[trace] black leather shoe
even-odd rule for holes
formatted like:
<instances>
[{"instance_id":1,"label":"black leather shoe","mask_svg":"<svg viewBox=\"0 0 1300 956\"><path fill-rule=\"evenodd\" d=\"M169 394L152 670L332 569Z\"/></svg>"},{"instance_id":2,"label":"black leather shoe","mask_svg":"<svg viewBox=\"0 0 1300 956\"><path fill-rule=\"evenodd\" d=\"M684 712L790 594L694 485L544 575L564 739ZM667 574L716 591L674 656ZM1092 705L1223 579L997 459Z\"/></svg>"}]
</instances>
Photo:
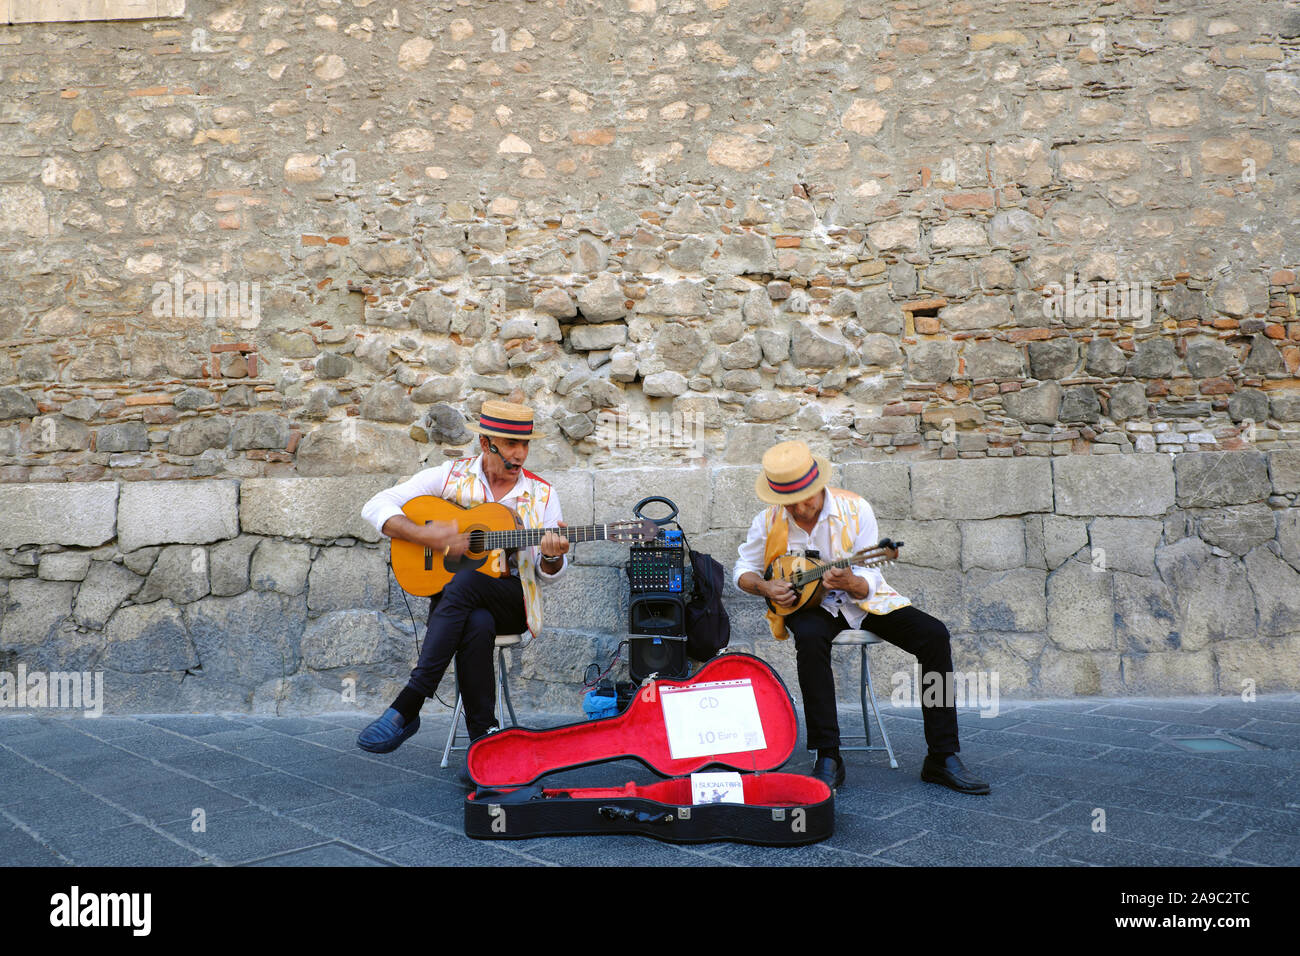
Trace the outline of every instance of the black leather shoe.
<instances>
[{"instance_id":1,"label":"black leather shoe","mask_svg":"<svg viewBox=\"0 0 1300 956\"><path fill-rule=\"evenodd\" d=\"M419 729L420 719L417 714L408 724L394 708L388 708L381 717L375 720L362 731L357 742L360 748L369 752L381 754L389 753L396 749Z\"/></svg>"},{"instance_id":2,"label":"black leather shoe","mask_svg":"<svg viewBox=\"0 0 1300 956\"><path fill-rule=\"evenodd\" d=\"M944 785L958 792L979 795L985 795L991 792L990 784L978 779L965 768L957 754L950 754L942 757L927 755L923 763L921 779L926 782Z\"/></svg>"},{"instance_id":3,"label":"black leather shoe","mask_svg":"<svg viewBox=\"0 0 1300 956\"><path fill-rule=\"evenodd\" d=\"M832 790L836 790L844 783L846 774L843 759L827 756L818 758L814 762L810 775L826 783Z\"/></svg>"}]
</instances>

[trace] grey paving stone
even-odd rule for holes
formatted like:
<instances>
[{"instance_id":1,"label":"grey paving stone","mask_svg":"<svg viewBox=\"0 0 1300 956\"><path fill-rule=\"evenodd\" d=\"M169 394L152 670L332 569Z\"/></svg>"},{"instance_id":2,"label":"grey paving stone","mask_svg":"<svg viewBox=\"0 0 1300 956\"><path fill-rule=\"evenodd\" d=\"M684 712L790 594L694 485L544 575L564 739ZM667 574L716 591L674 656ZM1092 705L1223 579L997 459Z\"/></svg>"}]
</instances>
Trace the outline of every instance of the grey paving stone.
<instances>
[{"instance_id":1,"label":"grey paving stone","mask_svg":"<svg viewBox=\"0 0 1300 956\"><path fill-rule=\"evenodd\" d=\"M1075 787L1080 780L1093 784L1107 783L1124 785L1140 783L1143 778L1142 771L1124 764L1116 764L1105 758L1072 759L1067 755L1059 755L1017 751L989 758L981 769L992 775L997 767L1005 771L1048 776L1065 781L1072 781Z\"/></svg>"},{"instance_id":2,"label":"grey paving stone","mask_svg":"<svg viewBox=\"0 0 1300 956\"><path fill-rule=\"evenodd\" d=\"M201 855L159 835L144 825L134 824L92 834L53 834L46 840L52 847L71 859L77 866L171 866L186 865L202 859Z\"/></svg>"},{"instance_id":3,"label":"grey paving stone","mask_svg":"<svg viewBox=\"0 0 1300 956\"><path fill-rule=\"evenodd\" d=\"M42 719L34 715L24 714L7 714L0 717L0 742L15 738L45 731L45 724Z\"/></svg>"},{"instance_id":4,"label":"grey paving stone","mask_svg":"<svg viewBox=\"0 0 1300 956\"><path fill-rule=\"evenodd\" d=\"M211 752L211 748L198 739L162 732L156 732L145 735L118 738L113 741L115 746L133 754L157 760L170 762L169 758Z\"/></svg>"},{"instance_id":5,"label":"grey paving stone","mask_svg":"<svg viewBox=\"0 0 1300 956\"><path fill-rule=\"evenodd\" d=\"M1106 752L1110 745L1101 743L1092 743L1082 740L1063 740L1016 730L1014 731L992 731L980 734L970 742L986 748L996 748L1004 751L1013 749L1037 754L1054 755L1072 755L1086 759L1094 757ZM966 745L967 741L963 741L963 760L966 753Z\"/></svg>"},{"instance_id":6,"label":"grey paving stone","mask_svg":"<svg viewBox=\"0 0 1300 956\"><path fill-rule=\"evenodd\" d=\"M732 843L715 845L708 845L708 856L736 865L745 866L791 866L806 867L829 866L855 866L878 867L894 865L878 856L866 856L858 853L839 851L828 843L796 847L769 847Z\"/></svg>"},{"instance_id":7,"label":"grey paving stone","mask_svg":"<svg viewBox=\"0 0 1300 956\"><path fill-rule=\"evenodd\" d=\"M1042 818L1066 806L1070 798L1054 794L1047 794L1020 786L1017 778L1005 778L991 782L991 793L986 795L974 795L958 793L947 788L933 785L927 786L924 806L939 804L965 810L973 809L985 813L1017 820L1041 822ZM968 767L974 770L974 766L968 762Z\"/></svg>"},{"instance_id":8,"label":"grey paving stone","mask_svg":"<svg viewBox=\"0 0 1300 956\"><path fill-rule=\"evenodd\" d=\"M172 822L161 827L164 831L199 850L203 856L216 862L239 863L263 858L272 854L319 844L330 839L286 816L278 816L254 807L230 812L205 814L203 831L194 832L194 817Z\"/></svg>"},{"instance_id":9,"label":"grey paving stone","mask_svg":"<svg viewBox=\"0 0 1300 956\"><path fill-rule=\"evenodd\" d=\"M1249 705L1230 699L1008 701L997 719L962 712L963 760L995 788L989 797L971 797L918 780L926 745L919 711L899 708L885 718L902 767L892 771L881 754L845 754L850 779L837 796L836 833L824 843L795 851L720 842L687 849L640 837L564 838L512 841L471 841L462 834L464 789L455 778L463 752L446 771L437 768L450 716L433 710L418 735L392 755L366 755L355 747L355 735L374 715L345 713L303 718L184 715L90 720L21 715L0 717L0 806L11 815L30 807L50 833L33 827L50 847L83 845L78 860L189 866L243 859L265 865L417 864L421 865L612 864L893 866L944 863L962 865L1295 865L1300 795L1294 748L1300 735L1300 694L1263 696ZM544 781L552 788L601 786L656 779L640 762L626 761L553 774ZM1189 754L1150 734L1220 731L1255 737L1271 748L1224 754ZM0 860L8 842L16 858L42 863L58 858L19 828L0 822ZM198 847L190 827L195 806L226 827L227 846ZM179 847L92 794L143 817L195 849ZM806 772L812 761L800 740L785 772ZM525 715L526 727L572 722L573 715ZM1106 808L1110 833L1091 834L1091 809ZM861 726L849 704L841 722L846 732ZM80 788L32 764L45 762ZM282 851L276 839L297 844Z\"/></svg>"},{"instance_id":10,"label":"grey paving stone","mask_svg":"<svg viewBox=\"0 0 1300 956\"><path fill-rule=\"evenodd\" d=\"M1078 799L1095 807L1126 808L1159 812L1188 821L1199 820L1216 805L1215 801L1197 797L1190 797L1182 793L1072 779L1026 774L1019 783L1027 789Z\"/></svg>"},{"instance_id":11,"label":"grey paving stone","mask_svg":"<svg viewBox=\"0 0 1300 956\"><path fill-rule=\"evenodd\" d=\"M84 734L106 741L111 741L121 737L136 736L149 729L149 725L138 718L101 716L97 718L74 721L75 729Z\"/></svg>"},{"instance_id":12,"label":"grey paving stone","mask_svg":"<svg viewBox=\"0 0 1300 956\"><path fill-rule=\"evenodd\" d=\"M1194 723L1209 719L1210 707L1204 703L1183 704L1174 700L1157 705L1149 705L1126 702L1104 704L1088 712L1096 715L1126 717L1147 720L1162 720L1170 722L1185 722ZM1215 717L1212 725L1228 726L1220 721L1245 720L1225 714Z\"/></svg>"},{"instance_id":13,"label":"grey paving stone","mask_svg":"<svg viewBox=\"0 0 1300 956\"><path fill-rule=\"evenodd\" d=\"M1059 830L1058 826L1013 819L977 810L944 805L930 804L903 811L889 819L890 823L950 836L956 839L970 839L1005 846L1027 849L1054 836ZM978 804L972 800L972 807Z\"/></svg>"},{"instance_id":14,"label":"grey paving stone","mask_svg":"<svg viewBox=\"0 0 1300 956\"><path fill-rule=\"evenodd\" d=\"M127 810L157 824L190 819L193 808L202 808L209 814L244 808L248 801L177 773L168 773L159 769L155 773L137 778L125 779L102 785L96 792Z\"/></svg>"},{"instance_id":15,"label":"grey paving stone","mask_svg":"<svg viewBox=\"0 0 1300 956\"><path fill-rule=\"evenodd\" d=\"M1070 724L1050 722L1039 719L1025 724L1015 732L1023 735L1043 737L1076 743L1125 748L1136 750L1150 750L1163 746L1164 742L1152 735L1152 730L1134 730L1083 724Z\"/></svg>"},{"instance_id":16,"label":"grey paving stone","mask_svg":"<svg viewBox=\"0 0 1300 956\"><path fill-rule=\"evenodd\" d=\"M833 839L822 845L835 849L871 857L885 848L906 840L914 839L924 833L927 828L901 819L902 814L897 814L887 819L879 819L842 809L837 798Z\"/></svg>"},{"instance_id":17,"label":"grey paving stone","mask_svg":"<svg viewBox=\"0 0 1300 956\"><path fill-rule=\"evenodd\" d=\"M18 736L5 741L5 748L41 764L45 764L51 760L64 760L84 754L113 752L108 745L56 724L46 724L39 732Z\"/></svg>"},{"instance_id":18,"label":"grey paving stone","mask_svg":"<svg viewBox=\"0 0 1300 956\"><path fill-rule=\"evenodd\" d=\"M579 866L713 866L722 865L722 861L700 853L697 848L667 843L651 838L634 835L546 838L517 841L516 847L530 856L546 861Z\"/></svg>"},{"instance_id":19,"label":"grey paving stone","mask_svg":"<svg viewBox=\"0 0 1300 956\"><path fill-rule=\"evenodd\" d=\"M282 768L308 762L313 762L332 755L334 751L296 737L271 733L267 735L249 736L230 741L223 741L220 745L220 750L269 767Z\"/></svg>"},{"instance_id":20,"label":"grey paving stone","mask_svg":"<svg viewBox=\"0 0 1300 956\"><path fill-rule=\"evenodd\" d=\"M1237 729L1232 732L1232 736L1248 741L1258 743L1276 750L1287 751L1293 755L1300 750L1300 734L1271 732L1260 728L1258 722Z\"/></svg>"},{"instance_id":21,"label":"grey paving stone","mask_svg":"<svg viewBox=\"0 0 1300 956\"><path fill-rule=\"evenodd\" d=\"M1250 832L1246 827L1216 824L1201 820L1192 825L1168 815L1124 808L1105 808L1106 834L1119 839L1221 858ZM1042 822L1063 827L1069 832L1090 835L1094 824L1094 808L1084 803L1076 802L1044 818Z\"/></svg>"},{"instance_id":22,"label":"grey paving stone","mask_svg":"<svg viewBox=\"0 0 1300 956\"><path fill-rule=\"evenodd\" d=\"M1222 804L1211 811L1201 822L1226 826L1239 827L1249 830L1260 830L1289 836L1300 833L1300 810L1274 810L1236 804ZM1300 807L1300 796L1295 803Z\"/></svg>"},{"instance_id":23,"label":"grey paving stone","mask_svg":"<svg viewBox=\"0 0 1300 956\"><path fill-rule=\"evenodd\" d=\"M1215 704L1207 712L1217 719L1273 720L1292 724L1300 723L1300 706L1288 706L1270 697L1251 703L1238 701Z\"/></svg>"},{"instance_id":24,"label":"grey paving stone","mask_svg":"<svg viewBox=\"0 0 1300 956\"><path fill-rule=\"evenodd\" d=\"M1300 835L1294 833L1286 835L1269 832L1253 834L1234 847L1230 855L1232 859L1275 866L1295 867L1300 864Z\"/></svg>"},{"instance_id":25,"label":"grey paving stone","mask_svg":"<svg viewBox=\"0 0 1300 956\"><path fill-rule=\"evenodd\" d=\"M255 739L277 737L271 730L258 725L246 724L233 730L223 731L216 731L202 736L202 743L213 748L230 751L236 746Z\"/></svg>"},{"instance_id":26,"label":"grey paving stone","mask_svg":"<svg viewBox=\"0 0 1300 956\"><path fill-rule=\"evenodd\" d=\"M418 840L387 849L382 855L384 859L407 866L491 866L496 867L513 866L544 866L550 862L530 855L530 847L535 841L528 840L510 841L487 841L471 840L459 832L438 831Z\"/></svg>"},{"instance_id":27,"label":"grey paving stone","mask_svg":"<svg viewBox=\"0 0 1300 956\"><path fill-rule=\"evenodd\" d=\"M72 785L56 779L26 800L8 805L5 812L43 836L57 834L78 835L97 832L130 824L134 821L125 813L89 795Z\"/></svg>"},{"instance_id":28,"label":"grey paving stone","mask_svg":"<svg viewBox=\"0 0 1300 956\"><path fill-rule=\"evenodd\" d=\"M289 816L329 836L342 839L363 849L377 851L426 837L433 825L413 819L366 800L351 798L291 811Z\"/></svg>"},{"instance_id":29,"label":"grey paving stone","mask_svg":"<svg viewBox=\"0 0 1300 956\"><path fill-rule=\"evenodd\" d=\"M171 715L139 718L142 722L193 737L207 736L211 734L235 731L245 727L255 727L259 726L247 718L212 715Z\"/></svg>"},{"instance_id":30,"label":"grey paving stone","mask_svg":"<svg viewBox=\"0 0 1300 956\"><path fill-rule=\"evenodd\" d=\"M461 827L463 816L463 804L466 788L457 784L431 785L424 781L400 784L370 793L365 798L383 807L402 811L424 820L446 823L457 827Z\"/></svg>"},{"instance_id":31,"label":"grey paving stone","mask_svg":"<svg viewBox=\"0 0 1300 956\"><path fill-rule=\"evenodd\" d=\"M217 783L221 789L258 805L282 811L287 811L339 800L344 794L313 781L305 780L297 776L276 771L271 771L235 778L221 780Z\"/></svg>"},{"instance_id":32,"label":"grey paving stone","mask_svg":"<svg viewBox=\"0 0 1300 956\"><path fill-rule=\"evenodd\" d=\"M943 865L982 867L1030 866L1062 866L1063 861L1027 851L988 843L955 839L947 835L928 833L901 845L884 850L877 858L907 866L931 866L942 860Z\"/></svg>"},{"instance_id":33,"label":"grey paving stone","mask_svg":"<svg viewBox=\"0 0 1300 956\"><path fill-rule=\"evenodd\" d=\"M254 718L253 722L275 733L297 736L314 733L331 729L332 725L326 721L315 718L303 717L266 717L264 718Z\"/></svg>"},{"instance_id":34,"label":"grey paving stone","mask_svg":"<svg viewBox=\"0 0 1300 956\"><path fill-rule=\"evenodd\" d=\"M1048 843L1037 848L1036 853L1076 862L1107 866L1139 866L1143 867L1164 866L1225 866L1231 864L1220 858L1115 838L1106 833L1077 833L1067 831Z\"/></svg>"},{"instance_id":35,"label":"grey paving stone","mask_svg":"<svg viewBox=\"0 0 1300 956\"><path fill-rule=\"evenodd\" d=\"M0 818L0 865L8 867L35 866L57 866L66 865L54 851L5 819Z\"/></svg>"},{"instance_id":36,"label":"grey paving stone","mask_svg":"<svg viewBox=\"0 0 1300 956\"><path fill-rule=\"evenodd\" d=\"M266 769L240 756L222 751L205 748L197 753L186 753L161 761L168 766L206 781L216 783L239 777L245 777Z\"/></svg>"},{"instance_id":37,"label":"grey paving stone","mask_svg":"<svg viewBox=\"0 0 1300 956\"><path fill-rule=\"evenodd\" d=\"M319 783L323 783L351 795L364 796L373 791L379 790L410 780L412 776L404 771L353 755L338 754L295 765L293 774Z\"/></svg>"},{"instance_id":38,"label":"grey paving stone","mask_svg":"<svg viewBox=\"0 0 1300 956\"><path fill-rule=\"evenodd\" d=\"M289 852L242 864L246 866L265 867L385 867L391 864L353 848L337 843L328 843L322 845Z\"/></svg>"},{"instance_id":39,"label":"grey paving stone","mask_svg":"<svg viewBox=\"0 0 1300 956\"><path fill-rule=\"evenodd\" d=\"M328 727L299 734L301 739L342 752L351 752L359 749L356 743L358 732L349 728ZM394 754L399 754L409 749L406 745L415 743L413 738L404 743Z\"/></svg>"}]
</instances>

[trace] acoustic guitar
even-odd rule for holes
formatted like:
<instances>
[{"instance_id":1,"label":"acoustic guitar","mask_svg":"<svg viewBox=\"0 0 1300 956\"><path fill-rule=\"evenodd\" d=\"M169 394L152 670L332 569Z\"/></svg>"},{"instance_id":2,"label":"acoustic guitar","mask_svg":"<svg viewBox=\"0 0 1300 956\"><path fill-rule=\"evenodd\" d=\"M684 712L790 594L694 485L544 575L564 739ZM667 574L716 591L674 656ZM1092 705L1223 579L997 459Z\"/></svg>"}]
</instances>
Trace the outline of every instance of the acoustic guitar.
<instances>
[{"instance_id":1,"label":"acoustic guitar","mask_svg":"<svg viewBox=\"0 0 1300 956\"><path fill-rule=\"evenodd\" d=\"M437 496L413 497L403 508L404 515L415 523L456 522L459 533L468 534L468 547L460 557L451 557L426 546L398 539L391 540L391 562L397 582L408 593L418 596L430 596L441 592L457 571L470 568L493 577L500 577L508 573L506 551L538 545L545 534L554 532L565 537L572 543L607 540L632 543L653 540L657 534L658 526L650 519L622 521L608 524L544 529L520 528L515 511L500 503L486 503L467 509Z\"/></svg>"},{"instance_id":2,"label":"acoustic guitar","mask_svg":"<svg viewBox=\"0 0 1300 956\"><path fill-rule=\"evenodd\" d=\"M776 557L764 572L765 580L783 580L790 584L796 595L796 601L788 606L779 605L769 598L765 598L770 610L777 615L784 617L811 603L820 602L826 588L820 579L830 569L857 566L871 567L889 564L896 560L903 543L884 538L875 547L862 550L846 558L828 562L804 555L788 554Z\"/></svg>"}]
</instances>

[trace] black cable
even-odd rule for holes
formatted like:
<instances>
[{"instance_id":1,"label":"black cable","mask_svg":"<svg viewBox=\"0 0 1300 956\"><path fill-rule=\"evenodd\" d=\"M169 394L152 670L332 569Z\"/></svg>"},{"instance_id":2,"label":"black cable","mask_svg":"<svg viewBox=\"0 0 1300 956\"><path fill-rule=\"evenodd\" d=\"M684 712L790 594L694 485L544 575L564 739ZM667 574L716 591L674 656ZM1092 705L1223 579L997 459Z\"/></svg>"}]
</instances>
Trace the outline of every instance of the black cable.
<instances>
[{"instance_id":1,"label":"black cable","mask_svg":"<svg viewBox=\"0 0 1300 956\"><path fill-rule=\"evenodd\" d=\"M589 690L595 688L613 669L620 659L621 654L623 647L629 643L626 639L618 644L605 671L600 673L593 679L589 679L585 676L593 668L599 667L595 663L588 665L584 674L584 679L583 686Z\"/></svg>"},{"instance_id":2,"label":"black cable","mask_svg":"<svg viewBox=\"0 0 1300 956\"><path fill-rule=\"evenodd\" d=\"M397 584L412 623L413 631L413 635L415 642L415 656L418 662L420 647L417 626L407 598L407 593L397 580L391 564L391 552L390 555L390 561L388 566L393 577L393 581ZM442 700L435 689L434 694L434 698L445 707L449 706Z\"/></svg>"}]
</instances>

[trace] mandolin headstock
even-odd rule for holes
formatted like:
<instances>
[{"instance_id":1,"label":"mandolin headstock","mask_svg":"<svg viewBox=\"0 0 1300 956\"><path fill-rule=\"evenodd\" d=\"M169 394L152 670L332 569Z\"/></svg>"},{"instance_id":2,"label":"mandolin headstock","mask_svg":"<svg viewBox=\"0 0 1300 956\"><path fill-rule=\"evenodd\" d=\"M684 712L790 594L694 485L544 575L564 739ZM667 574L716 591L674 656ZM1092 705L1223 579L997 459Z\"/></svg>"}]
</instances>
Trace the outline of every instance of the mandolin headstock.
<instances>
[{"instance_id":1,"label":"mandolin headstock","mask_svg":"<svg viewBox=\"0 0 1300 956\"><path fill-rule=\"evenodd\" d=\"M868 567L873 567L888 564L897 560L899 551L903 545L902 541L894 541L888 538L882 538L874 548L867 552L868 556L862 563Z\"/></svg>"}]
</instances>

